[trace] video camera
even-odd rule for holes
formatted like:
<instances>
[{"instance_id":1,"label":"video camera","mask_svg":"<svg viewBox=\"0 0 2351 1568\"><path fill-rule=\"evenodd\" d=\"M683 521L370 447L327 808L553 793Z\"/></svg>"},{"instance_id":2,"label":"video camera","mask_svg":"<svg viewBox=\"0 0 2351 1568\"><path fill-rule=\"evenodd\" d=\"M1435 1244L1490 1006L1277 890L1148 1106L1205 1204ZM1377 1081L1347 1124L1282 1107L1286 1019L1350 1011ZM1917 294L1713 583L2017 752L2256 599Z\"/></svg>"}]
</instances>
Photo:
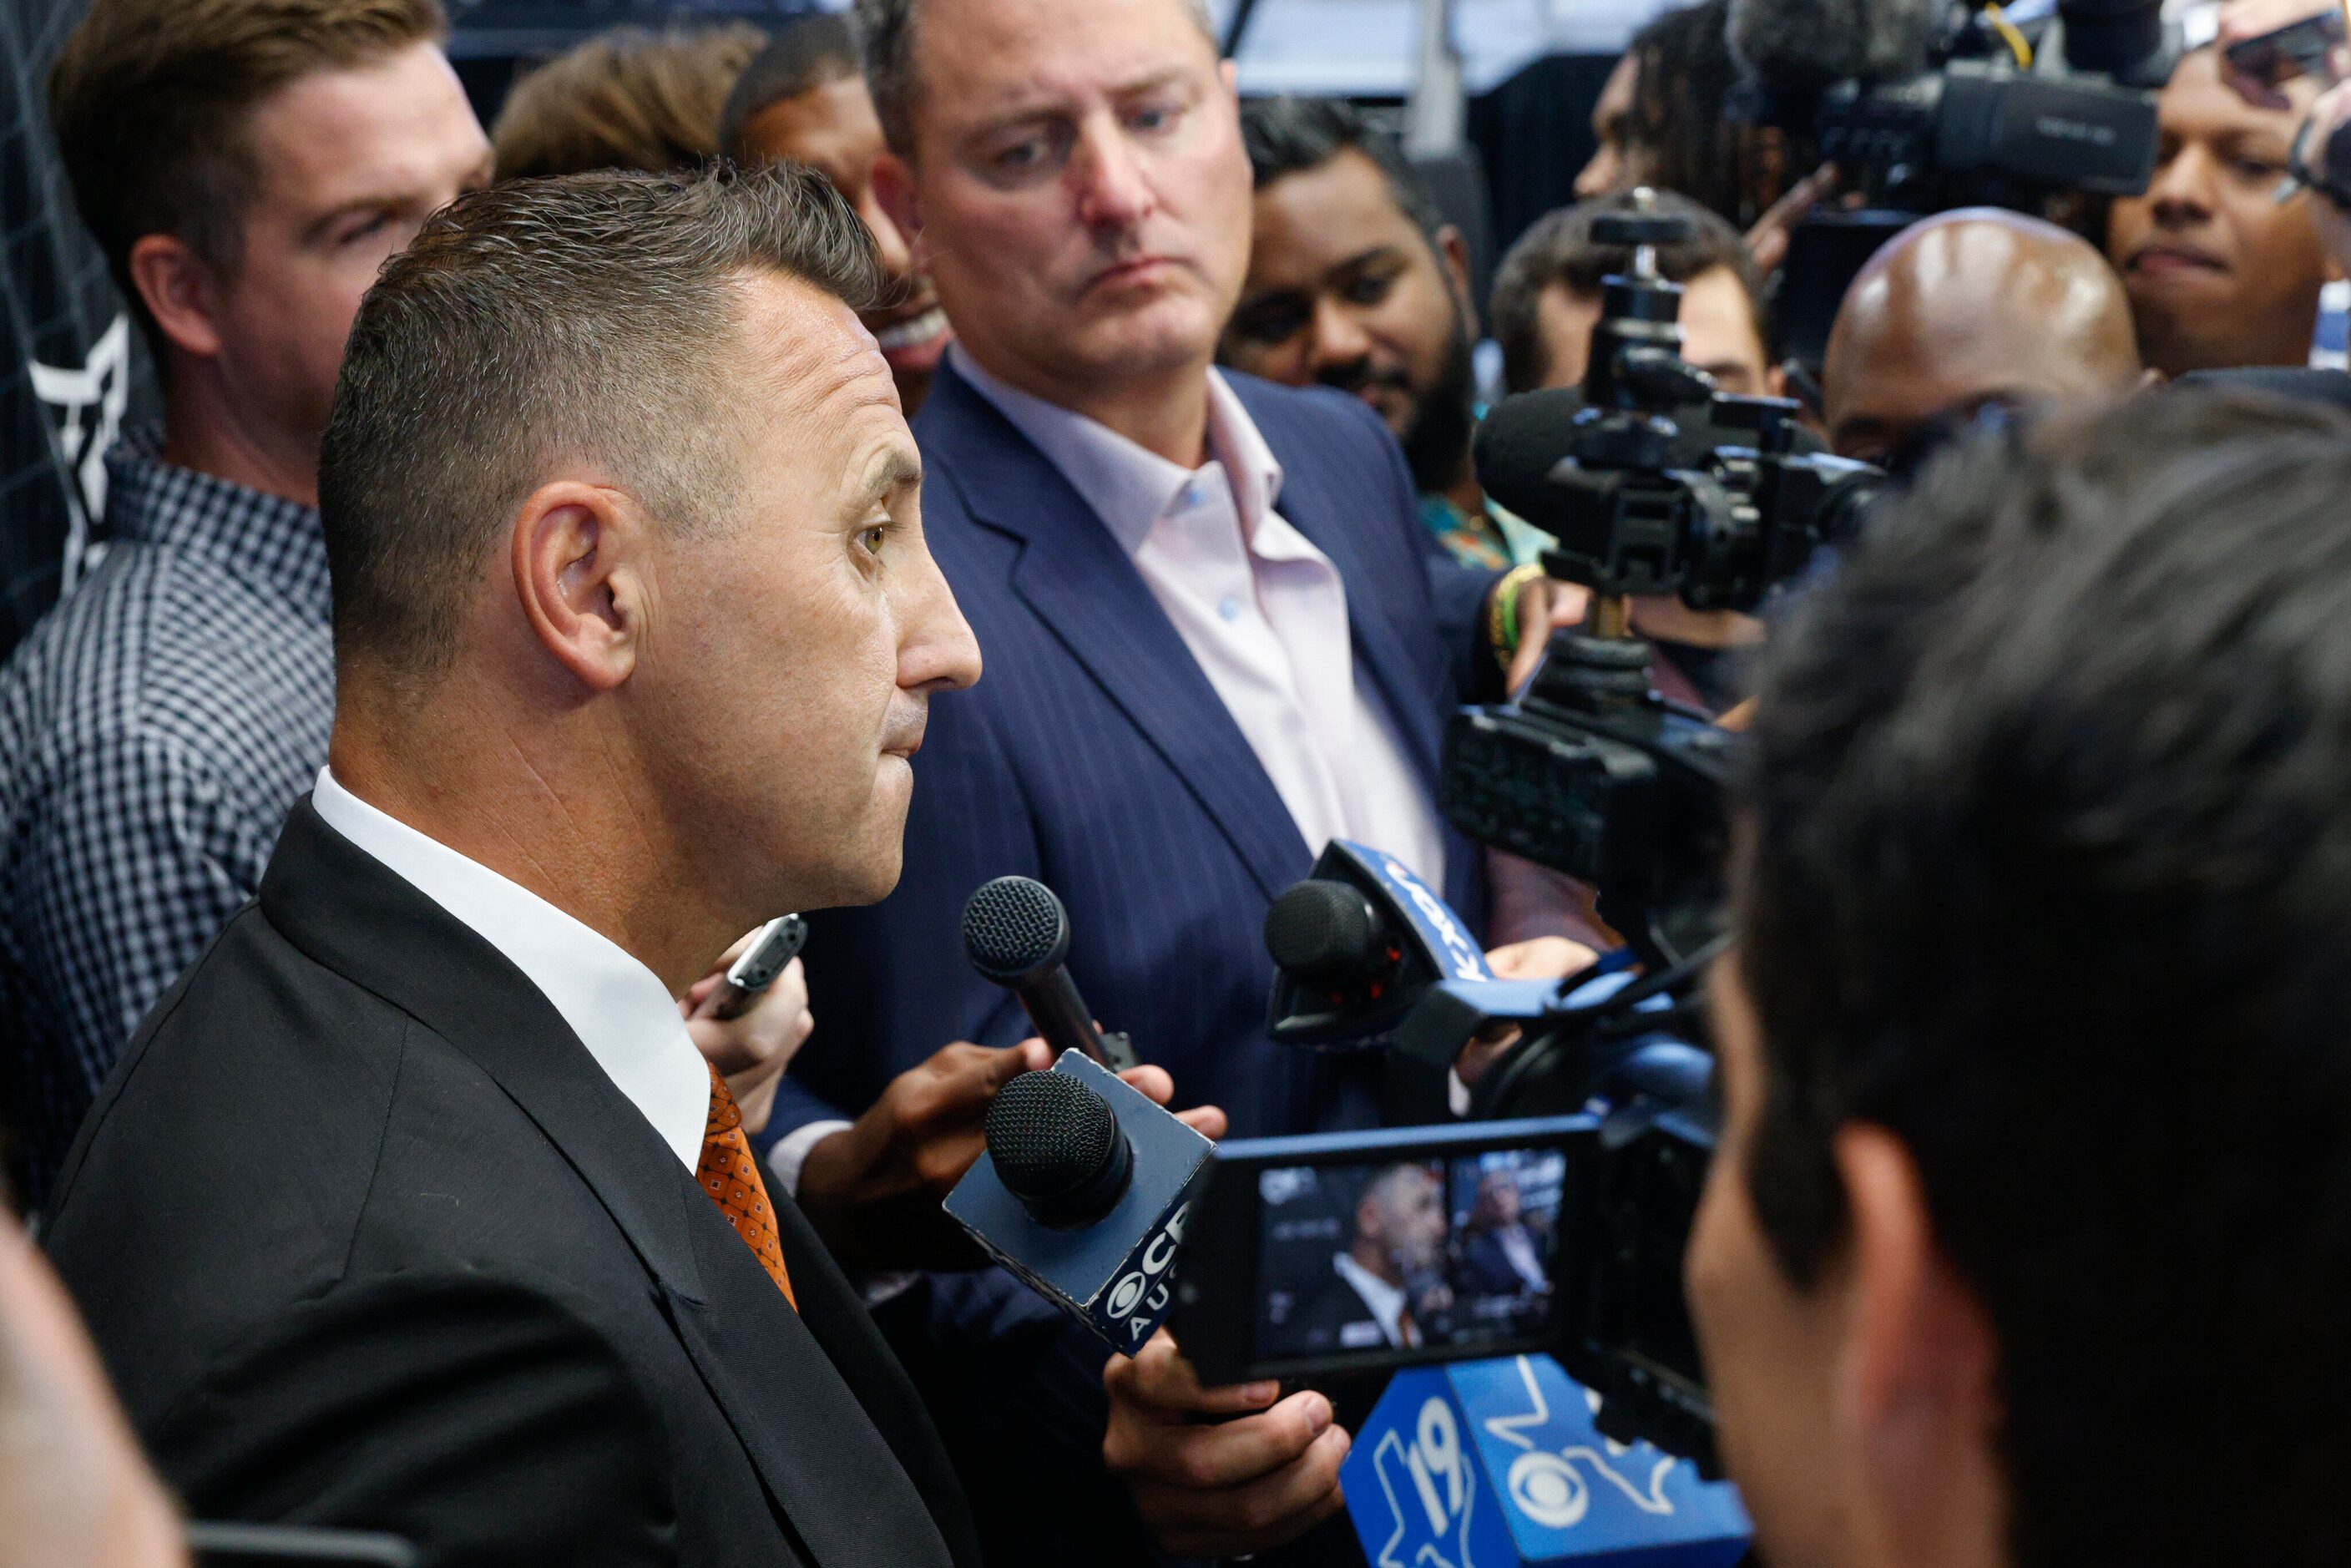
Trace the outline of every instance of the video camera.
<instances>
[{"instance_id":1,"label":"video camera","mask_svg":"<svg viewBox=\"0 0 2351 1568\"><path fill-rule=\"evenodd\" d=\"M1554 632L1537 675L1518 702L1464 709L1449 727L1438 800L1445 816L1471 838L1583 880L1629 949L1562 983L1497 980L1437 896L1388 855L1340 842L1269 914L1267 943L1280 970L1270 1027L1274 1038L1328 1050L1384 1046L1444 1069L1474 1045L1522 1031L1475 1084L1469 1110L1489 1122L1584 1115L1594 1130L1573 1156L1558 1214L1551 1351L1599 1401L1599 1429L1712 1465L1712 1414L1681 1289L1681 1263L1716 1135L1711 1054L1696 1045L1699 987L1719 936L1729 786L1740 737L1651 689L1651 649L1631 626L1635 597L1672 594L1692 608L1750 611L1858 527L1886 479L1876 470L1804 448L1792 401L1721 395L1680 357L1679 287L1658 276L1656 248L1688 239L1687 220L1656 213L1639 192L1633 211L1600 218L1594 238L1633 250L1630 274L1608 277L1583 387L1505 399L1478 435L1479 474L1489 495L1557 538L1544 570L1594 593L1585 628Z\"/></svg>"},{"instance_id":2,"label":"video camera","mask_svg":"<svg viewBox=\"0 0 2351 1568\"><path fill-rule=\"evenodd\" d=\"M1731 99L1733 118L1780 128L1811 142L1867 201L1865 210L1817 214L1794 228L1774 308L1780 350L1817 369L1839 301L1856 271L1886 239L1923 216L1965 205L2000 205L2043 214L2053 197L2137 195L2147 188L2158 144L2157 97L2179 57L2179 28L2163 23L2159 0L2059 0L2055 7L1949 5L1917 8L1913 0L1861 0L1844 29L1825 27L1823 0L1733 0L1729 41L1749 72Z\"/></svg>"},{"instance_id":3,"label":"video camera","mask_svg":"<svg viewBox=\"0 0 2351 1568\"><path fill-rule=\"evenodd\" d=\"M1499 1134L1577 1121L1583 1134L1563 1142L1567 1176L1552 1198L1551 1281L1539 1325L1541 1344L1599 1399L1598 1429L1621 1441L1645 1440L1713 1470L1711 1408L1681 1291L1680 1264L1717 1131L1711 1055L1682 1038L1694 1032L1697 986L1714 945L1656 976L1637 977L1620 954L1566 981L1506 981L1444 939L1460 922L1408 869L1379 851L1334 841L1307 880L1287 890L1268 913L1267 940L1279 971L1270 1030L1276 1039L1324 1050L1391 1049L1441 1069L1454 1067L1473 1044L1522 1030L1471 1091L1472 1124ZM1204 1259L1182 1283L1188 1297L1247 1297L1259 1278L1236 1266L1262 1246L1250 1222L1220 1212L1250 1207L1249 1193L1209 1187L1194 1240ZM1441 1136L1428 1128L1328 1140L1290 1139L1264 1163L1285 1168L1313 1156L1362 1165L1377 1141ZM1254 1361L1233 1360L1228 1370L1257 1376L1283 1371L1280 1346L1260 1337ZM1531 1347L1468 1341L1458 1355ZM1202 1310L1200 1319L1246 1317L1227 1305ZM1397 1366L1433 1357L1396 1356Z\"/></svg>"},{"instance_id":4,"label":"video camera","mask_svg":"<svg viewBox=\"0 0 2351 1568\"><path fill-rule=\"evenodd\" d=\"M1961 6L1928 29L1913 57L1784 61L1747 30L1787 24L1789 12L1805 8L1804 0L1746 0L1731 8L1734 44L1751 67L1737 104L1742 117L1806 134L1874 204L1921 214L1959 205L2015 204L2068 190L2119 196L2145 192L2158 142L2156 99L2178 59L2179 37L2164 24L2158 0L2062 0L2036 44L2006 10ZM1841 67L1851 70L1843 79L1822 79Z\"/></svg>"},{"instance_id":5,"label":"video camera","mask_svg":"<svg viewBox=\"0 0 2351 1568\"><path fill-rule=\"evenodd\" d=\"M1887 480L1877 469L1805 449L1792 400L1723 395L1680 357L1680 287L1658 276L1656 249L1690 238L1687 220L1647 210L1648 192L1635 193L1635 210L1596 219L1594 240L1633 250L1632 273L1607 277L1583 386L1505 398L1478 432L1479 477L1491 497L1558 539L1542 559L1545 571L1593 591L1587 630L1555 632L1531 685L1516 703L1463 710L1448 728L1439 808L1469 838L1573 876L1595 890L1600 914L1654 972L1680 964L1707 941L1715 922L1725 838L1722 796L1737 740L1699 712L1663 700L1650 687L1651 648L1631 627L1634 597L1674 595L1694 610L1756 610L1776 585L1804 572L1817 550L1853 534Z\"/></svg>"}]
</instances>

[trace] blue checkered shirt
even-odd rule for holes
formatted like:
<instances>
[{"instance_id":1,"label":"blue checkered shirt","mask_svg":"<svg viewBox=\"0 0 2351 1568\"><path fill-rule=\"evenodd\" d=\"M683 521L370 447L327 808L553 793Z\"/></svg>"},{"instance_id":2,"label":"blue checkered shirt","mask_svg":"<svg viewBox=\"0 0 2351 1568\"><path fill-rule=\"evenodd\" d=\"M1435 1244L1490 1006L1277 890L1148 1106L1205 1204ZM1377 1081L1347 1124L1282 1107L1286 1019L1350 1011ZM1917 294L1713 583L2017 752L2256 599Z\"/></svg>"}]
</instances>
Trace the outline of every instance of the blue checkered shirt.
<instances>
[{"instance_id":1,"label":"blue checkered shirt","mask_svg":"<svg viewBox=\"0 0 2351 1568\"><path fill-rule=\"evenodd\" d=\"M27 1200L41 1201L94 1094L141 1019L256 889L288 810L309 787L326 757L334 698L328 568L315 509L159 461L157 431L129 434L108 457L110 546L102 562L13 653L0 676L0 1011L7 1021L0 1071Z\"/></svg>"}]
</instances>

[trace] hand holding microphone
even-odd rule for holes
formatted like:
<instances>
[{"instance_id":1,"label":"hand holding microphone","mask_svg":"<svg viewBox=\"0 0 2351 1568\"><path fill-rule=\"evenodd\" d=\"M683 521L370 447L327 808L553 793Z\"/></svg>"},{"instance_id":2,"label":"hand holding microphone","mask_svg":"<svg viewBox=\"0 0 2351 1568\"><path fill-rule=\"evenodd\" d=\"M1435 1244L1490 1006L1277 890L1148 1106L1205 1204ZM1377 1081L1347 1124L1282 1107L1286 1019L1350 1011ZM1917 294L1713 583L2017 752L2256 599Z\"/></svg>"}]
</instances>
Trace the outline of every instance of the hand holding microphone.
<instances>
[{"instance_id":1,"label":"hand holding microphone","mask_svg":"<svg viewBox=\"0 0 2351 1568\"><path fill-rule=\"evenodd\" d=\"M814 1029L802 967L797 956L807 934L805 922L795 914L769 921L737 941L679 1001L693 1043L726 1080L750 1134L762 1131L770 1118L778 1081Z\"/></svg>"},{"instance_id":2,"label":"hand holding microphone","mask_svg":"<svg viewBox=\"0 0 2351 1568\"><path fill-rule=\"evenodd\" d=\"M1177 1117L1132 1082L1166 1075L1139 1066L1115 1075L1104 1061L1133 1060L1116 1036L1105 1042L1061 963L1069 946L1066 912L1050 890L1029 879L1006 876L979 888L967 907L964 932L967 953L978 972L1017 991L1046 1040L1065 1046L1050 1071L1007 1083L985 1118L986 1154L947 1197L946 1209L998 1262L1125 1354L1135 1354L1173 1306L1172 1283L1194 1184L1225 1118L1211 1108Z\"/></svg>"},{"instance_id":3,"label":"hand holding microphone","mask_svg":"<svg viewBox=\"0 0 2351 1568\"><path fill-rule=\"evenodd\" d=\"M1050 1068L1062 1049L1084 1051L1087 1037L1100 1038L1061 964L1069 945L1066 914L1050 891L1032 882L1006 891L999 884L1026 879L998 879L999 898L973 902L982 912L977 921L967 911L966 949L984 975L1021 993L1041 1036L999 1051L965 1042L952 1043L890 1083L877 1103L850 1126L815 1145L802 1166L797 1197L800 1207L844 1265L872 1270L976 1268L987 1258L940 1205L987 1148L987 1121L1000 1094L1027 1073ZM1163 1068L1138 1065L1117 1077L1155 1106L1172 1099L1175 1083ZM1223 1113L1212 1106L1182 1113L1178 1119L1204 1137L1219 1138L1227 1129Z\"/></svg>"}]
</instances>

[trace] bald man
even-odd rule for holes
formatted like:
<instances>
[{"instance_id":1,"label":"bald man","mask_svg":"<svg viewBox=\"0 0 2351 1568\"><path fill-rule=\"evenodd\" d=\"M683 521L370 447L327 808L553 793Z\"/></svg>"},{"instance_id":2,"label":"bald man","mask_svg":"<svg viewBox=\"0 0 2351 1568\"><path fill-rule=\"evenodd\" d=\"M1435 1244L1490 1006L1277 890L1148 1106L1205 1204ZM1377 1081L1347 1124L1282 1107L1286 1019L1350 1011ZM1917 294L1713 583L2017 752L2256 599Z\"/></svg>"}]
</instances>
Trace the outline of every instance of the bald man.
<instances>
[{"instance_id":1,"label":"bald man","mask_svg":"<svg viewBox=\"0 0 2351 1568\"><path fill-rule=\"evenodd\" d=\"M2145 381L2128 298L2121 280L2095 246L2053 225L2000 209L1963 209L1926 220L1896 235L1862 268L1844 298L1831 335L1823 374L1824 408L1833 446L1841 455L1883 464L1921 434L1992 405L2038 404L2122 396Z\"/></svg>"}]
</instances>

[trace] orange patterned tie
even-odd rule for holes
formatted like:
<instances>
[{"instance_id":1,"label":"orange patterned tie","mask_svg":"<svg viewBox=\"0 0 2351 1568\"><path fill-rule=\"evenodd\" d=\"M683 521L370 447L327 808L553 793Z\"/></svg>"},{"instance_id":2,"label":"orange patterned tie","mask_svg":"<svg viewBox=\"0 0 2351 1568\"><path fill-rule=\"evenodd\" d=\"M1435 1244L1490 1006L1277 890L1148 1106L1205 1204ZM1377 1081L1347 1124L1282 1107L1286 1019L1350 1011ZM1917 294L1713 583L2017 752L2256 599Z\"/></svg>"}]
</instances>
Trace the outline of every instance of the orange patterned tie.
<instances>
[{"instance_id":1,"label":"orange patterned tie","mask_svg":"<svg viewBox=\"0 0 2351 1568\"><path fill-rule=\"evenodd\" d=\"M697 1179L796 1311L798 1305L781 1250L775 1215L742 1125L742 1115L725 1081L714 1065L711 1069L712 1092L704 1144L696 1172Z\"/></svg>"}]
</instances>

